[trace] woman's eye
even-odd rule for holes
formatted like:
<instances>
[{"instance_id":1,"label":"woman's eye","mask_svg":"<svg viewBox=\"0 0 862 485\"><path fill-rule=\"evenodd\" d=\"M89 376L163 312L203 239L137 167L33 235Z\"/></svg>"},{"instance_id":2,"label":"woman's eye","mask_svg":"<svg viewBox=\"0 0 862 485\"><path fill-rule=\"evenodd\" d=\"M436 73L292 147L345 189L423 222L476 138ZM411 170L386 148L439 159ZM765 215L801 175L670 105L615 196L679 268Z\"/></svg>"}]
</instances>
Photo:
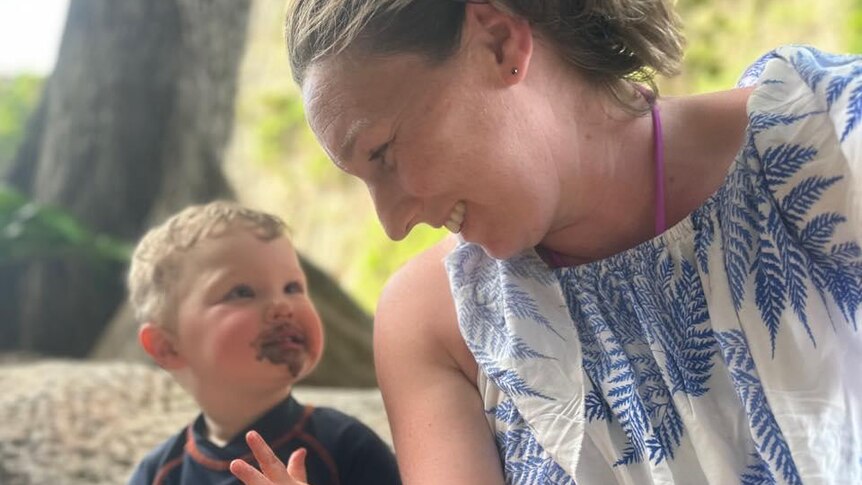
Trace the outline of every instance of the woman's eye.
<instances>
[{"instance_id":1,"label":"woman's eye","mask_svg":"<svg viewBox=\"0 0 862 485\"><path fill-rule=\"evenodd\" d=\"M383 168L392 168L393 164L390 160L387 160L387 153L389 150L391 143L392 142L388 142L383 145L372 152L369 158L369 160L380 164Z\"/></svg>"},{"instance_id":2,"label":"woman's eye","mask_svg":"<svg viewBox=\"0 0 862 485\"><path fill-rule=\"evenodd\" d=\"M246 285L237 285L229 291L225 298L226 300L235 299L253 298L255 295L254 290L250 286Z\"/></svg>"},{"instance_id":3,"label":"woman's eye","mask_svg":"<svg viewBox=\"0 0 862 485\"><path fill-rule=\"evenodd\" d=\"M304 290L302 283L297 281L293 281L286 284L284 288L284 292L288 294L302 293Z\"/></svg>"}]
</instances>

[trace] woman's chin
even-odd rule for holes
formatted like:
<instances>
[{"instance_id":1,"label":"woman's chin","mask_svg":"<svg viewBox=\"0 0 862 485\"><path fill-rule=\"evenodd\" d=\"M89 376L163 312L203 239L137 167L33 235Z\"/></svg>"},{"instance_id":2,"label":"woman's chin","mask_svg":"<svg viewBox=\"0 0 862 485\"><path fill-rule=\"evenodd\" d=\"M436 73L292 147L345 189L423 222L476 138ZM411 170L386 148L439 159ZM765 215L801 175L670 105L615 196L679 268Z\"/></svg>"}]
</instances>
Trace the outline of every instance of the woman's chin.
<instances>
[{"instance_id":1,"label":"woman's chin","mask_svg":"<svg viewBox=\"0 0 862 485\"><path fill-rule=\"evenodd\" d=\"M521 253L526 250L531 249L540 244L541 238L534 236L541 233L533 227L524 228L524 231L514 236L505 237L506 235L482 233L475 232L475 227L462 228L461 236L465 241L479 245L489 257L499 260L504 260L509 259Z\"/></svg>"},{"instance_id":2,"label":"woman's chin","mask_svg":"<svg viewBox=\"0 0 862 485\"><path fill-rule=\"evenodd\" d=\"M478 241L475 243L480 246L489 257L499 260L506 260L520 253L527 248L514 245L510 242L492 243Z\"/></svg>"}]
</instances>

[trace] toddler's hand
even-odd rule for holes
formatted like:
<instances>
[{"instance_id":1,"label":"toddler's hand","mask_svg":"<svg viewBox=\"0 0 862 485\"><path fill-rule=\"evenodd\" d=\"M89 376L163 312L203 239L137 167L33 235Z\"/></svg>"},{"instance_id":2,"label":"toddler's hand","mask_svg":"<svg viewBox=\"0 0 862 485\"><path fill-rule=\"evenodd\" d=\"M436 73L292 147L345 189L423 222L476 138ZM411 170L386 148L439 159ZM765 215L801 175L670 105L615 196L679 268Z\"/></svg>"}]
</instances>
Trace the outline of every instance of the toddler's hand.
<instances>
[{"instance_id":1,"label":"toddler's hand","mask_svg":"<svg viewBox=\"0 0 862 485\"><path fill-rule=\"evenodd\" d=\"M305 463L306 451L303 447L292 453L286 467L257 432L251 431L246 436L246 440L261 468L260 472L242 459L233 460L230 465L230 470L234 476L246 485L307 485Z\"/></svg>"}]
</instances>

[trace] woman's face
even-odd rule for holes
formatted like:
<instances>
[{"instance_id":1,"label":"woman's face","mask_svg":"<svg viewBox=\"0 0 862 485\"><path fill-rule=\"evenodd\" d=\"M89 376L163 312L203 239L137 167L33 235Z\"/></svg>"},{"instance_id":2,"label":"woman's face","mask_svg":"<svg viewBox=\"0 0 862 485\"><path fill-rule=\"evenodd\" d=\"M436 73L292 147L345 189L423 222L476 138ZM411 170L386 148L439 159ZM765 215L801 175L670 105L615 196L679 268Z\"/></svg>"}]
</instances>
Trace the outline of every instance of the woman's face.
<instances>
[{"instance_id":1,"label":"woman's face","mask_svg":"<svg viewBox=\"0 0 862 485\"><path fill-rule=\"evenodd\" d=\"M387 235L394 240L403 239L416 224L423 223L460 232L465 240L479 244L491 255L502 259L539 243L549 228L555 214L559 191L549 149L543 138L541 109L530 109L529 96L520 85L502 83L487 57L462 52L443 64L432 66L419 57L404 55L360 60L343 56L319 62L310 69L302 88L310 126L337 167L365 182Z\"/></svg>"}]
</instances>

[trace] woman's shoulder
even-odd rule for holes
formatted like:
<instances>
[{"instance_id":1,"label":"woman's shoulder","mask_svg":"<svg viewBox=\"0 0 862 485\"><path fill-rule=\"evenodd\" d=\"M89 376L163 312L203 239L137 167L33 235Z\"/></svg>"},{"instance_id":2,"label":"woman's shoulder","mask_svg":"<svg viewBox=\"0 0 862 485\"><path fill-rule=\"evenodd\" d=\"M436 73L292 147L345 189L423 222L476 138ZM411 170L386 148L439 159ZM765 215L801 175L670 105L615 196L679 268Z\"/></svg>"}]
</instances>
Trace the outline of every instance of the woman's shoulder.
<instances>
[{"instance_id":1,"label":"woman's shoulder","mask_svg":"<svg viewBox=\"0 0 862 485\"><path fill-rule=\"evenodd\" d=\"M453 236L443 240L414 257L392 275L385 286L379 304L386 307L392 304L391 300L395 300L401 303L409 302L413 307L421 307L429 305L435 307L446 300L452 300L448 288L448 281L444 265L445 256L457 245L457 241Z\"/></svg>"},{"instance_id":2,"label":"woman's shoulder","mask_svg":"<svg viewBox=\"0 0 862 485\"><path fill-rule=\"evenodd\" d=\"M803 83L813 90L820 86L822 82L836 75L841 75L854 70L854 63L857 67L862 59L861 55L828 52L809 45L796 44L780 46L762 55L744 70L737 83L737 87L743 87L766 84L777 84L797 81ZM858 67L855 74L859 74Z\"/></svg>"},{"instance_id":3,"label":"woman's shoulder","mask_svg":"<svg viewBox=\"0 0 862 485\"><path fill-rule=\"evenodd\" d=\"M841 142L862 122L862 55L825 52L809 45L789 45L777 48L765 54L747 68L738 82L738 86L757 86L753 99L778 105L784 112L796 110L802 115L828 115L832 120Z\"/></svg>"},{"instance_id":4,"label":"woman's shoulder","mask_svg":"<svg viewBox=\"0 0 862 485\"><path fill-rule=\"evenodd\" d=\"M837 301L842 302L849 313L859 292L858 275L862 220L862 105L862 56L826 53L809 46L788 46L774 50L753 68L757 86L748 101L749 124L746 142L733 175L732 183L722 199L726 220L723 224L729 228L741 220L756 221L762 247L779 247L788 258L781 267L799 269L804 267L792 261L810 260L818 284L823 287L833 284ZM757 264L771 265L775 254L765 256L757 248ZM758 193L747 202L740 195L751 191Z\"/></svg>"},{"instance_id":5,"label":"woman's shoulder","mask_svg":"<svg viewBox=\"0 0 862 485\"><path fill-rule=\"evenodd\" d=\"M467 370L474 367L459 330L457 316L444 261L446 257L457 245L457 239L453 236L442 241L416 256L392 275L384 288L379 301L375 318L376 339L380 341L388 340L385 335L396 335L400 338L417 337L431 347L446 354L457 362L459 366Z\"/></svg>"},{"instance_id":6,"label":"woman's shoulder","mask_svg":"<svg viewBox=\"0 0 862 485\"><path fill-rule=\"evenodd\" d=\"M756 89L750 98L748 109L752 134L759 136L762 140L788 138L797 144L806 143L821 146L825 144L840 145L848 161L859 157L857 144L848 142L859 138L862 131L862 55L828 53L810 46L794 45L778 48L763 56L748 69L740 81L740 85L755 85Z\"/></svg>"},{"instance_id":7,"label":"woman's shoulder","mask_svg":"<svg viewBox=\"0 0 862 485\"><path fill-rule=\"evenodd\" d=\"M414 330L418 326L422 330L440 330L433 322L450 313L454 319L454 309L444 262L446 255L454 248L456 241L452 238L447 238L414 257L392 275L384 287L379 300L376 315L377 326L382 321L384 325L388 325L387 321L393 318L400 322L411 319ZM425 325L434 325L431 329L426 329ZM444 311L451 308L451 312Z\"/></svg>"}]
</instances>

